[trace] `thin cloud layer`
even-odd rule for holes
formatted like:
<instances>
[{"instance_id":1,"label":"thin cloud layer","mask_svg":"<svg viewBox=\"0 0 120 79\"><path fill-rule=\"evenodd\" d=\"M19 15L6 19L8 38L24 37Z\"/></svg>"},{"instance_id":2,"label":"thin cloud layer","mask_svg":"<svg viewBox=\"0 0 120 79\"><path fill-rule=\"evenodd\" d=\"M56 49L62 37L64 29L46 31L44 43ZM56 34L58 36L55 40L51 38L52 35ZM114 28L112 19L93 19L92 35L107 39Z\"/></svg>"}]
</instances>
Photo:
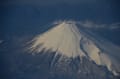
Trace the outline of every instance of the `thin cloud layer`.
<instances>
[{"instance_id":1,"label":"thin cloud layer","mask_svg":"<svg viewBox=\"0 0 120 79\"><path fill-rule=\"evenodd\" d=\"M83 21L85 22L82 21L78 23L80 24L80 25L86 28L93 29L105 29L103 28L112 30L116 29L120 29L120 23L116 23L108 24L98 24L91 21Z\"/></svg>"}]
</instances>

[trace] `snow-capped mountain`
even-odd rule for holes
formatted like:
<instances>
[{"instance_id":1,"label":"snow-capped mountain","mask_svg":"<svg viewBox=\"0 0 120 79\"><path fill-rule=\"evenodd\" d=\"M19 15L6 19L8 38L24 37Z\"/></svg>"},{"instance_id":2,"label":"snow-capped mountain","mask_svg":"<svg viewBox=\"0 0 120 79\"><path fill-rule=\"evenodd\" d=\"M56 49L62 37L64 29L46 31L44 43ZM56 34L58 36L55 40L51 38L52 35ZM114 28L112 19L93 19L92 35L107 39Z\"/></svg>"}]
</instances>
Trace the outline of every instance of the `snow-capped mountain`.
<instances>
[{"instance_id":1,"label":"snow-capped mountain","mask_svg":"<svg viewBox=\"0 0 120 79\"><path fill-rule=\"evenodd\" d=\"M83 29L83 27L78 23L80 22L70 21L61 21L63 22L58 22L53 24L54 27L47 31L42 34L35 36L30 42L30 46L28 48L31 52L33 54L44 52L47 54L47 53L52 54L54 51L55 53L55 54L51 62L51 66L54 62L55 63L57 56L60 55L59 59L56 61L60 63L66 61L67 63L69 62L65 60L70 60L71 58L75 59L75 58L79 57L81 61L79 62L81 63L85 63L84 58L91 62L97 64L95 65L106 67L108 70L109 71L116 76L119 76L120 74L120 63L117 57L116 57L119 52L120 52L119 49L120 48L115 47L107 42L103 41L105 39L102 39L89 32L85 32L87 31ZM107 46L107 45L111 45L112 46ZM89 65L91 64L87 64L85 65ZM80 70L77 72L81 72ZM112 49L110 48L113 47ZM116 50L117 48L118 50Z\"/></svg>"}]
</instances>

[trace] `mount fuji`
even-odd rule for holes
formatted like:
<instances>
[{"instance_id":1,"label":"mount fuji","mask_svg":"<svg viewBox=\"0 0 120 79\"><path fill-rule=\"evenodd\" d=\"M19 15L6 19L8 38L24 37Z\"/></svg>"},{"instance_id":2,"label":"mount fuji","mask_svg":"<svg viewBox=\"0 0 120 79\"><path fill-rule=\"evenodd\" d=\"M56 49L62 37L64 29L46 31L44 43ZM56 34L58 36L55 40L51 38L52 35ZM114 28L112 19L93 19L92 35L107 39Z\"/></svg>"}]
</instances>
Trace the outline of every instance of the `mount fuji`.
<instances>
[{"instance_id":1,"label":"mount fuji","mask_svg":"<svg viewBox=\"0 0 120 79\"><path fill-rule=\"evenodd\" d=\"M87 79L114 79L114 77L108 76L106 77L107 74L115 76L120 76L120 63L119 58L120 48L110 42L106 41L105 39L98 36L94 33L83 27L79 22L75 21L62 21L54 23L53 24L54 27L43 33L36 36L31 40L27 43L29 43L29 45L27 48L32 54L34 56L38 54L53 55L52 58L50 65L51 69L55 72L71 74L74 72L76 73L77 77L76 79L78 78Z\"/></svg>"}]
</instances>

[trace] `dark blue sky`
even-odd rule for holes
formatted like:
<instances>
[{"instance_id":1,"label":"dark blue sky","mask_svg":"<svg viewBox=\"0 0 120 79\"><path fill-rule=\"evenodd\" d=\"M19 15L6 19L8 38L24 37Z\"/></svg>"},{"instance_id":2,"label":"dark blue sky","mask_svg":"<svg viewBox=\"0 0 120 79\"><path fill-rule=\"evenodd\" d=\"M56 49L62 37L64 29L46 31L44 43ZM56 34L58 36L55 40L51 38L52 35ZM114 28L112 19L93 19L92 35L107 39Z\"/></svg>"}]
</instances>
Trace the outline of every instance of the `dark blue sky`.
<instances>
[{"instance_id":1,"label":"dark blue sky","mask_svg":"<svg viewBox=\"0 0 120 79\"><path fill-rule=\"evenodd\" d=\"M9 16L4 18L14 17L18 16L22 18L22 17L27 18L32 18L45 20L50 19L50 20L59 19L73 19L82 20L86 20L86 19L95 21L99 23L104 23L119 22L120 18L119 13L120 15L119 4L120 0L12 0L8 1L10 0L6 0L2 1L0 5L1 5L1 11L3 14L3 16Z\"/></svg>"}]
</instances>

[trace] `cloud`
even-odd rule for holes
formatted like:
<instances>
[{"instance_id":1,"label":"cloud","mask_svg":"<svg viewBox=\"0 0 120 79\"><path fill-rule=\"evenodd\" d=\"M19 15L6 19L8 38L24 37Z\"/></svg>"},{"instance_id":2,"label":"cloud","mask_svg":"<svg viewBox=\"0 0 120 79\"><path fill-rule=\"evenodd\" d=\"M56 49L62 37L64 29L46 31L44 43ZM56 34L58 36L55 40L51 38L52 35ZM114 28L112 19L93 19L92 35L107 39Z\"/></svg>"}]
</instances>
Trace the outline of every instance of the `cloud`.
<instances>
[{"instance_id":1,"label":"cloud","mask_svg":"<svg viewBox=\"0 0 120 79\"><path fill-rule=\"evenodd\" d=\"M111 30L112 29L120 29L120 23L115 23L113 24L112 24L109 26Z\"/></svg>"},{"instance_id":2,"label":"cloud","mask_svg":"<svg viewBox=\"0 0 120 79\"><path fill-rule=\"evenodd\" d=\"M0 40L0 44L3 43L3 40Z\"/></svg>"},{"instance_id":3,"label":"cloud","mask_svg":"<svg viewBox=\"0 0 120 79\"><path fill-rule=\"evenodd\" d=\"M86 28L93 29L108 29L112 30L116 29L120 29L120 23L116 23L108 24L98 24L94 22L90 21L86 20L88 21L83 21L79 22L80 25Z\"/></svg>"},{"instance_id":4,"label":"cloud","mask_svg":"<svg viewBox=\"0 0 120 79\"><path fill-rule=\"evenodd\" d=\"M51 5L62 4L66 3L64 4L72 4L70 5L75 4L88 3L93 3L97 1L95 0L5 0L0 3L3 5L5 5L18 4L16 5L20 4L24 4L37 5L41 6L46 5Z\"/></svg>"}]
</instances>

